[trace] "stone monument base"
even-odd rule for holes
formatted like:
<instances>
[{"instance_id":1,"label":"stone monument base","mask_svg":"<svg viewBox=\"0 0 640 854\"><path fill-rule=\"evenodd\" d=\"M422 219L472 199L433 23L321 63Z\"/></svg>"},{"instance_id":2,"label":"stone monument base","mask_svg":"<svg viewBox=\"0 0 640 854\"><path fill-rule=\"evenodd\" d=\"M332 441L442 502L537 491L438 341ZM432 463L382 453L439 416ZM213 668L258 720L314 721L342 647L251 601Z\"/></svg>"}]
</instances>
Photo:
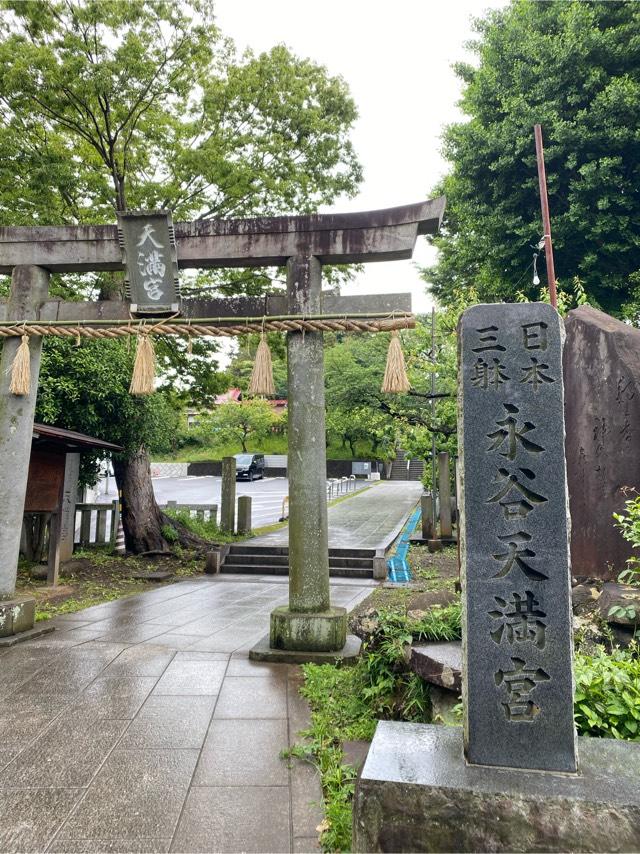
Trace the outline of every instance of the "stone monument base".
<instances>
[{"instance_id":1,"label":"stone monument base","mask_svg":"<svg viewBox=\"0 0 640 854\"><path fill-rule=\"evenodd\" d=\"M361 641L356 635L347 635L344 646L337 651L289 650L272 648L270 644L270 636L266 634L249 652L249 659L256 661L297 664L312 663L322 664L340 662L344 664L353 664L360 655Z\"/></svg>"},{"instance_id":2,"label":"stone monument base","mask_svg":"<svg viewBox=\"0 0 640 854\"><path fill-rule=\"evenodd\" d=\"M272 611L270 617L270 645L273 649L322 652L331 652L342 649L346 642L347 626L346 608L332 607L325 611L315 612L300 612L290 610L288 606L279 606Z\"/></svg>"},{"instance_id":3,"label":"stone monument base","mask_svg":"<svg viewBox=\"0 0 640 854\"><path fill-rule=\"evenodd\" d=\"M53 631L55 627L39 626L34 629L35 615L35 598L27 596L15 596L10 599L0 600L0 647L11 646L21 641L30 639Z\"/></svg>"},{"instance_id":4,"label":"stone monument base","mask_svg":"<svg viewBox=\"0 0 640 854\"><path fill-rule=\"evenodd\" d=\"M640 744L604 739L578 738L579 774L566 774L468 765L464 760L462 728L382 721L378 725L366 762L357 783L354 802L354 852L497 852L570 851L577 852L640 851Z\"/></svg>"}]
</instances>

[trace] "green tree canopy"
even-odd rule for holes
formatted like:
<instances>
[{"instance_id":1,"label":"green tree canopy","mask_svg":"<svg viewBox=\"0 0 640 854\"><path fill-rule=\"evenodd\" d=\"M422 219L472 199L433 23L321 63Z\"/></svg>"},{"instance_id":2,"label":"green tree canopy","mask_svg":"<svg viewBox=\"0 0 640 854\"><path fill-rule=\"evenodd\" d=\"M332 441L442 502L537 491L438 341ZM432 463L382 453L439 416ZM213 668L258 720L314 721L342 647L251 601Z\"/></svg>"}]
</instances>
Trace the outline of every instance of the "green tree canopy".
<instances>
[{"instance_id":1,"label":"green tree canopy","mask_svg":"<svg viewBox=\"0 0 640 854\"><path fill-rule=\"evenodd\" d=\"M63 425L122 446L125 458L143 445L152 452L165 453L171 450L179 422L178 412L170 396L166 392L144 397L132 396L129 391L135 348L132 342L119 339L102 342L98 348L92 342L76 347L73 341L66 338L53 338L47 341L47 352L41 366L36 415L37 420L50 424ZM89 375L92 379L91 387L87 387L86 379Z\"/></svg>"},{"instance_id":2,"label":"green tree canopy","mask_svg":"<svg viewBox=\"0 0 640 854\"><path fill-rule=\"evenodd\" d=\"M448 204L442 233L432 239L440 251L439 262L424 274L439 302L451 302L453 292L475 289L481 301L514 300L518 290L533 298L538 295L532 283L532 253L542 234L533 127L538 122L543 128L556 272L560 285L569 288L575 276L583 282L589 301L612 313L638 319L640 300L640 4L632 2L581 2L515 0L505 9L492 12L475 23L478 37L473 46L478 66L458 65L455 71L465 84L461 106L468 120L450 126L444 133L444 152L453 169L438 190L447 194ZM541 279L545 262L540 256Z\"/></svg>"},{"instance_id":3,"label":"green tree canopy","mask_svg":"<svg viewBox=\"0 0 640 854\"><path fill-rule=\"evenodd\" d=\"M115 209L169 207L177 218L243 216L312 211L343 193L352 194L362 174L348 136L357 114L344 81L309 60L297 58L283 45L257 56L248 51L238 60L231 41L223 37L212 21L213 4L204 0L176 3L159 0L31 0L4 0L0 31L0 112L2 119L0 173L0 219L7 223L113 222Z\"/></svg>"},{"instance_id":4,"label":"green tree canopy","mask_svg":"<svg viewBox=\"0 0 640 854\"><path fill-rule=\"evenodd\" d=\"M309 60L298 58L282 45L256 56L249 51L240 57L214 24L212 0L187 0L177 3L155 0L0 0L0 224L21 225L114 222L116 209L169 207L178 219L247 216L313 211L342 194L353 194L362 174L349 138L357 113L344 81ZM162 518L154 503L145 442L148 432L141 422L144 412L153 420L153 404L136 409L139 417L121 421L130 432L125 443L129 456L115 471L124 494L126 542L137 550L163 548ZM197 359L191 360L180 343L170 340L158 346L166 386L185 392L202 388L211 350L206 344L193 342ZM256 293L272 287L269 276L253 271L227 271L194 280L191 293L205 283L229 294ZM96 277L66 277L53 283L53 290L69 298L86 293L108 297L121 292L122 277L103 275ZM92 370L73 374L89 409L98 390ZM107 419L92 431L108 439L118 426L100 404L95 406ZM57 412L56 422L69 426L63 397L46 411ZM92 344L107 363L118 351ZM205 385L209 397L219 389L214 379ZM49 386L51 398L63 384Z\"/></svg>"},{"instance_id":5,"label":"green tree canopy","mask_svg":"<svg viewBox=\"0 0 640 854\"><path fill-rule=\"evenodd\" d=\"M267 436L272 429L284 424L284 420L275 414L271 405L264 399L256 398L236 403L230 402L217 406L210 417L203 419L197 431L208 437L212 436L221 443L236 443L243 452L248 452L248 444L256 445Z\"/></svg>"}]
</instances>

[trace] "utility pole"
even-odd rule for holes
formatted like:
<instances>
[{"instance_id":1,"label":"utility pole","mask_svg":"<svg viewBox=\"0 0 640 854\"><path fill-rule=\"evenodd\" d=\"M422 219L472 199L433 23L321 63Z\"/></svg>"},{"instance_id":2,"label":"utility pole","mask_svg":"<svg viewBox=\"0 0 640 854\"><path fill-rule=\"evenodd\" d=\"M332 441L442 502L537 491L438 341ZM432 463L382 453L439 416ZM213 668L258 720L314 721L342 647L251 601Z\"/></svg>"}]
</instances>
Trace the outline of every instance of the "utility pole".
<instances>
[{"instance_id":1,"label":"utility pole","mask_svg":"<svg viewBox=\"0 0 640 854\"><path fill-rule=\"evenodd\" d=\"M549 208L548 201L546 175L541 124L536 124L534 128L537 163L544 236L545 256L551 305L557 309L557 293L553 254Z\"/></svg>"},{"instance_id":2,"label":"utility pole","mask_svg":"<svg viewBox=\"0 0 640 854\"><path fill-rule=\"evenodd\" d=\"M431 451L432 461L432 485L431 489L432 499L432 528L434 538L436 535L437 514L436 509L436 443L434 426L435 424L436 402L435 394L436 388L435 359L436 346L435 343L435 307L432 305L431 318L431 360L434 369L431 374L431 405L432 447Z\"/></svg>"}]
</instances>

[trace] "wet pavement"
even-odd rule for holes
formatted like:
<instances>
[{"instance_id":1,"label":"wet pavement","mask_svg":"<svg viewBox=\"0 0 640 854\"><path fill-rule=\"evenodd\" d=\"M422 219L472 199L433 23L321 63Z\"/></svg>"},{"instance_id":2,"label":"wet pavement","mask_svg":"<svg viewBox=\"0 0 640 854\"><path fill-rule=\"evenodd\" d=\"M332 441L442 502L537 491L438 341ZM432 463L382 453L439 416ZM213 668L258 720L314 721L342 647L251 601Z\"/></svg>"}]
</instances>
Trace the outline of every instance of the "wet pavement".
<instances>
[{"instance_id":1,"label":"wet pavement","mask_svg":"<svg viewBox=\"0 0 640 854\"><path fill-rule=\"evenodd\" d=\"M308 707L296 691L301 679L297 666L249 662L248 649L268 631L270 610L287 602L287 579L226 577L192 579L55 619L56 632L0 652L0 852L259 852L318 851L316 827L323 818L318 776L312 765L280 759L280 751L291 745L308 722ZM332 581L332 603L350 609L371 592L374 582Z\"/></svg>"},{"instance_id":2,"label":"wet pavement","mask_svg":"<svg viewBox=\"0 0 640 854\"><path fill-rule=\"evenodd\" d=\"M395 539L423 492L422 483L415 481L379 481L361 493L334 505L328 509L329 547L340 548L386 549ZM288 546L288 527L274 532L251 539L248 543L252 546Z\"/></svg>"},{"instance_id":3,"label":"wet pavement","mask_svg":"<svg viewBox=\"0 0 640 854\"><path fill-rule=\"evenodd\" d=\"M183 477L159 477L152 480L155 497L159 504L165 505L169 501L176 501L180 504L216 504L220 509L221 499L221 478L212 476L188 476ZM283 510L283 500L288 494L288 479L284 477L270 477L252 482L248 481L236 481L236 496L252 496L252 523L254 528L273 524L281 518ZM108 504L118 497L114 482L111 477L109 491L101 491L95 501ZM359 480L356 488L365 488L367 481ZM339 487L330 497L340 497ZM104 490L104 480L101 485Z\"/></svg>"}]
</instances>

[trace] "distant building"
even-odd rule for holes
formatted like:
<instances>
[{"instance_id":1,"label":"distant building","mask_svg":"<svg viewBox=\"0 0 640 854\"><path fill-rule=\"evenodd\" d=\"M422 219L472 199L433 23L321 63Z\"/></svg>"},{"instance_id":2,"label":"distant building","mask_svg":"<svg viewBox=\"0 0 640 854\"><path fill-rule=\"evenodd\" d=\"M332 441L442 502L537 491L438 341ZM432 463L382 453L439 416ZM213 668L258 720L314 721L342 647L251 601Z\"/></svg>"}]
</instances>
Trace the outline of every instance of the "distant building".
<instances>
[{"instance_id":1,"label":"distant building","mask_svg":"<svg viewBox=\"0 0 640 854\"><path fill-rule=\"evenodd\" d=\"M224 405L230 403L239 403L243 401L244 397L242 390L238 388L232 388L221 394L216 396L214 406ZM207 414L202 410L191 408L186 408L187 428L195 427L202 416ZM272 406L275 414L280 416L287 410L288 404L288 399L267 399L267 403Z\"/></svg>"},{"instance_id":2,"label":"distant building","mask_svg":"<svg viewBox=\"0 0 640 854\"><path fill-rule=\"evenodd\" d=\"M238 388L231 388L224 393L215 397L215 405L220 405L228 403L238 403L242 401L243 397L242 391Z\"/></svg>"}]
</instances>

